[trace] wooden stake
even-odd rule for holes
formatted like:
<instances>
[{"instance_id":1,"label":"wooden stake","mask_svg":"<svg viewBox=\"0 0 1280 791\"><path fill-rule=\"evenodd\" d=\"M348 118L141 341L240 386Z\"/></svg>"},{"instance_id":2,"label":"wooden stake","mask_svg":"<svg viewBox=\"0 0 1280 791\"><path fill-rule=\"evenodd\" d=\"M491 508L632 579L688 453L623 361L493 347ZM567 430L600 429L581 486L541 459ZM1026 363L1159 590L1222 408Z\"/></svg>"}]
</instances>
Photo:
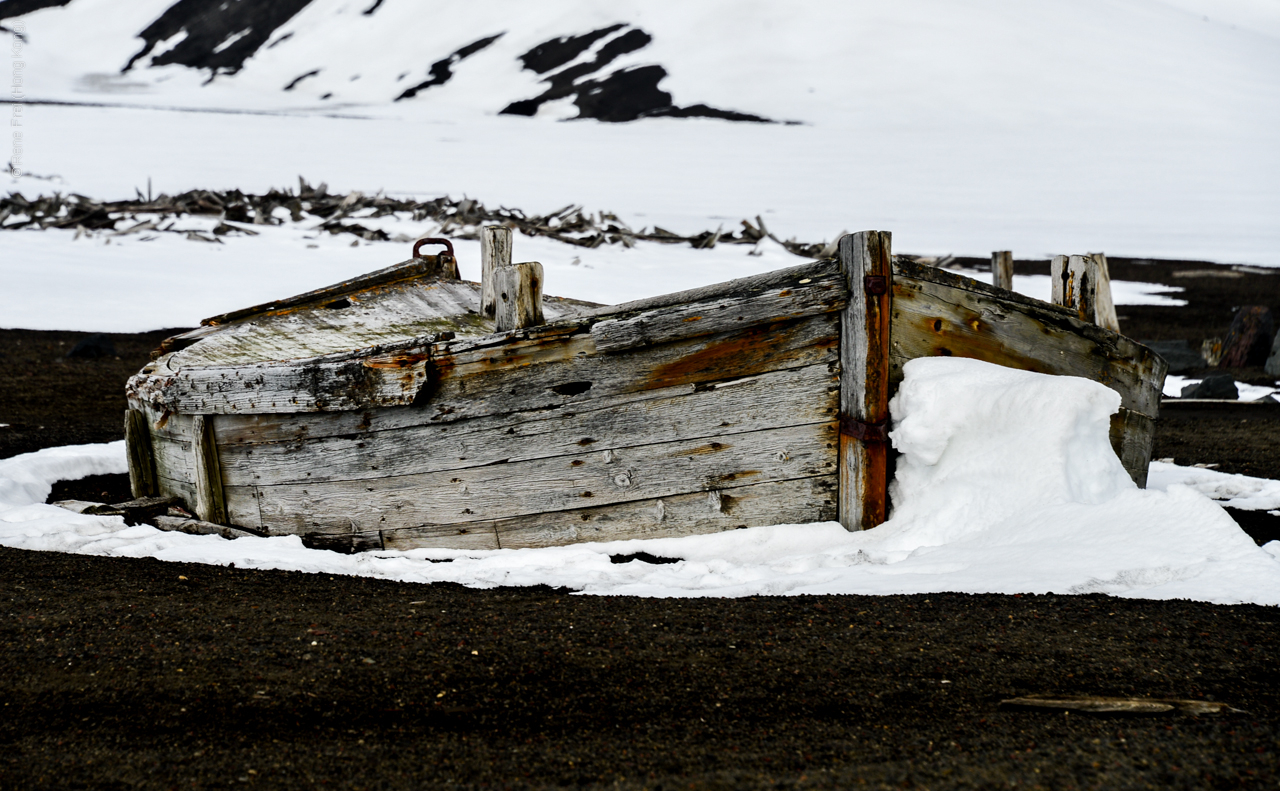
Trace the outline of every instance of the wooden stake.
<instances>
[{"instance_id":1,"label":"wooden stake","mask_svg":"<svg viewBox=\"0 0 1280 791\"><path fill-rule=\"evenodd\" d=\"M847 530L869 529L884 522L887 515L887 488L890 321L892 295L891 236L889 232L866 231L843 237L839 244L839 260L848 283L850 299L841 319L840 355L842 368L840 398L841 428L839 450L839 520Z\"/></svg>"},{"instance_id":2,"label":"wooden stake","mask_svg":"<svg viewBox=\"0 0 1280 791\"><path fill-rule=\"evenodd\" d=\"M1093 323L1096 317L1096 281L1093 273L1096 268L1091 259L1077 255L1069 256L1059 255L1052 258L1051 269L1052 303L1071 309L1083 320Z\"/></svg>"},{"instance_id":3,"label":"wooden stake","mask_svg":"<svg viewBox=\"0 0 1280 791\"><path fill-rule=\"evenodd\" d=\"M196 481L196 495L195 512L200 519L217 524L227 524L225 499L220 462L213 427L213 416L195 415L193 422L193 441L194 465Z\"/></svg>"},{"instance_id":4,"label":"wooden stake","mask_svg":"<svg viewBox=\"0 0 1280 791\"><path fill-rule=\"evenodd\" d=\"M1051 264L1052 302L1070 308L1083 320L1119 333L1119 327L1110 288L1109 272L1104 254L1089 254L1091 255L1055 256Z\"/></svg>"},{"instance_id":5,"label":"wooden stake","mask_svg":"<svg viewBox=\"0 0 1280 791\"><path fill-rule=\"evenodd\" d=\"M1011 251L997 251L992 253L992 282L995 287L1013 291L1013 257Z\"/></svg>"},{"instance_id":6,"label":"wooden stake","mask_svg":"<svg viewBox=\"0 0 1280 791\"><path fill-rule=\"evenodd\" d=\"M151 497L158 494L157 478L154 455L149 427L145 415L139 410L127 409L125 415L125 434L131 489L134 498Z\"/></svg>"},{"instance_id":7,"label":"wooden stake","mask_svg":"<svg viewBox=\"0 0 1280 791\"><path fill-rule=\"evenodd\" d=\"M1095 322L1098 326L1120 333L1120 328L1111 290L1108 262L1104 253L1093 253L1088 256L1093 262L1095 268L1096 288L1096 299L1095 303L1096 317Z\"/></svg>"},{"instance_id":8,"label":"wooden stake","mask_svg":"<svg viewBox=\"0 0 1280 791\"><path fill-rule=\"evenodd\" d=\"M495 296L494 277L494 270L511 265L512 243L512 229L502 226L484 226L481 230L481 310L484 315L492 316L496 314L497 304Z\"/></svg>"},{"instance_id":9,"label":"wooden stake","mask_svg":"<svg viewBox=\"0 0 1280 791\"><path fill-rule=\"evenodd\" d=\"M542 296L543 267L537 261L496 268L493 273L493 281L496 300L496 331L501 332L535 326L543 324Z\"/></svg>"}]
</instances>

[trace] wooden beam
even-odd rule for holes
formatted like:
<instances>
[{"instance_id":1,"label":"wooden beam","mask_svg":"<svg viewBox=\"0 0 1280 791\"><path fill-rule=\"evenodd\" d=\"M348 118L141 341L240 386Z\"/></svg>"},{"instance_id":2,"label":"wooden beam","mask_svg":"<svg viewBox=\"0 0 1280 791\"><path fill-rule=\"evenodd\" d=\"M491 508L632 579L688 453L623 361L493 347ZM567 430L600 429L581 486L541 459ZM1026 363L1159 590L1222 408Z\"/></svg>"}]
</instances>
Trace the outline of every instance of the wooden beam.
<instances>
[{"instance_id":1,"label":"wooden beam","mask_svg":"<svg viewBox=\"0 0 1280 791\"><path fill-rule=\"evenodd\" d=\"M512 251L512 229L502 226L484 226L481 230L481 309L482 315L495 316L497 308L494 284L494 271L500 268L510 266Z\"/></svg>"},{"instance_id":2,"label":"wooden beam","mask_svg":"<svg viewBox=\"0 0 1280 791\"><path fill-rule=\"evenodd\" d=\"M217 524L226 524L227 516L220 461L213 426L213 416L197 415L193 421L193 451L196 482L196 495L195 510L199 519Z\"/></svg>"},{"instance_id":3,"label":"wooden beam","mask_svg":"<svg viewBox=\"0 0 1280 791\"><path fill-rule=\"evenodd\" d=\"M995 287L1007 290L1013 290L1013 276L1014 272L1012 251L997 251L992 253L992 282Z\"/></svg>"},{"instance_id":4,"label":"wooden beam","mask_svg":"<svg viewBox=\"0 0 1280 791\"><path fill-rule=\"evenodd\" d=\"M837 272L802 279L801 283L784 284L763 292L707 299L681 305L665 306L618 318L605 319L592 326L591 333L599 352L614 352L639 346L660 344L695 336L722 332L843 309L848 298L843 275Z\"/></svg>"},{"instance_id":5,"label":"wooden beam","mask_svg":"<svg viewBox=\"0 0 1280 791\"><path fill-rule=\"evenodd\" d=\"M841 360L841 426L839 448L839 519L847 530L869 529L885 521L887 514L887 487L890 324L892 285L890 232L866 231L842 237L839 243L839 261L847 279L850 298L841 320L840 354Z\"/></svg>"},{"instance_id":6,"label":"wooden beam","mask_svg":"<svg viewBox=\"0 0 1280 791\"><path fill-rule=\"evenodd\" d=\"M158 493L156 465L148 422L145 415L139 410L127 409L125 415L125 434L131 489L134 498L151 497Z\"/></svg>"},{"instance_id":7,"label":"wooden beam","mask_svg":"<svg viewBox=\"0 0 1280 791\"><path fill-rule=\"evenodd\" d=\"M1085 322L1066 309L1008 292L1001 292L981 282L945 274L934 269L899 261L895 266L893 309L893 350L891 358L891 383L901 381L903 363L916 357L953 356L977 359L1008 367L1056 375L1078 376L1106 384L1122 396L1122 406L1152 417L1157 416L1167 364L1158 355L1126 337Z\"/></svg>"},{"instance_id":8,"label":"wooden beam","mask_svg":"<svg viewBox=\"0 0 1280 791\"><path fill-rule=\"evenodd\" d=\"M544 323L542 304L543 267L537 261L496 268L493 273L493 280L496 303L495 320L497 333L537 326Z\"/></svg>"}]
</instances>

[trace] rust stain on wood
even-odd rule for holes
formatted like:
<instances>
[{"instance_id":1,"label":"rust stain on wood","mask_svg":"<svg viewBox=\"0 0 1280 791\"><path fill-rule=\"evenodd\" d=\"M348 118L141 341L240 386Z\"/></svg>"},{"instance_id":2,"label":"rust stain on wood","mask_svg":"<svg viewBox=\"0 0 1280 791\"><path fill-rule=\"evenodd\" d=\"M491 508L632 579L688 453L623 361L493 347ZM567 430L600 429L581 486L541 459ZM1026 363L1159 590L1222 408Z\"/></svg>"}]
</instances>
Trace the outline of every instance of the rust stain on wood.
<instances>
[{"instance_id":1,"label":"rust stain on wood","mask_svg":"<svg viewBox=\"0 0 1280 791\"><path fill-rule=\"evenodd\" d=\"M672 455L681 456L686 455L690 456L701 455L708 455L733 447L716 441L690 449L681 450Z\"/></svg>"},{"instance_id":2,"label":"rust stain on wood","mask_svg":"<svg viewBox=\"0 0 1280 791\"><path fill-rule=\"evenodd\" d=\"M727 483L747 478L756 477L762 474L759 470L746 470L715 476L710 482L717 484Z\"/></svg>"},{"instance_id":3,"label":"rust stain on wood","mask_svg":"<svg viewBox=\"0 0 1280 791\"><path fill-rule=\"evenodd\" d=\"M686 382L696 382L724 378L729 372L746 368L766 369L777 360L777 350L781 349L783 355L795 354L794 350L786 349L789 339L802 328L804 322L776 322L768 325L755 326L711 342L690 354L667 364L656 367L649 376L642 389L654 389ZM822 348L835 348L840 340L834 332L816 344Z\"/></svg>"},{"instance_id":4,"label":"rust stain on wood","mask_svg":"<svg viewBox=\"0 0 1280 791\"><path fill-rule=\"evenodd\" d=\"M976 313L960 308L956 309L964 314L959 333L951 330L955 325L938 318L924 317L911 322L919 328L922 336L932 336L936 339L927 345L933 356L957 356L1040 373L1053 373L1050 368L1006 345L997 337L992 334L992 328ZM895 298L910 299L914 296L911 292L899 292L895 289ZM1045 329L1037 322L1038 327Z\"/></svg>"},{"instance_id":5,"label":"rust stain on wood","mask_svg":"<svg viewBox=\"0 0 1280 791\"><path fill-rule=\"evenodd\" d=\"M409 353L370 358L363 361L365 367L378 370L405 368L431 359L431 355L427 353Z\"/></svg>"}]
</instances>

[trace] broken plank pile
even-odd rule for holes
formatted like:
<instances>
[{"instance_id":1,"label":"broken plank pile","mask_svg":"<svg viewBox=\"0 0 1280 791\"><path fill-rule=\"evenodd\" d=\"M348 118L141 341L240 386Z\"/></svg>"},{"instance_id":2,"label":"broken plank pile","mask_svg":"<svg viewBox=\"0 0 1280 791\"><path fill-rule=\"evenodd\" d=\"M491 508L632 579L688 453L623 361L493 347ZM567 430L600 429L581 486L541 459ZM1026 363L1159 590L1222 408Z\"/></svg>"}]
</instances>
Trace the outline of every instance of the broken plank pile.
<instances>
[{"instance_id":1,"label":"broken plank pile","mask_svg":"<svg viewBox=\"0 0 1280 791\"><path fill-rule=\"evenodd\" d=\"M239 191L191 190L177 195L143 196L139 191L135 199L105 202L79 195L55 194L29 199L16 192L0 199L0 230L56 228L121 235L151 233L179 233L194 241L215 242L227 234L256 234L251 226L316 221L315 229L334 234L349 234L367 241L412 241L410 237L363 225L359 221L391 215L414 222L434 221L438 227L426 235L477 240L482 225L500 225L530 236L543 236L575 246L594 248L607 244L633 245L638 241L688 245L705 250L720 244L756 245L768 237L796 255L811 258L832 257L836 243L808 243L779 239L769 231L760 217L742 221L739 233L720 228L686 236L658 227L634 230L610 211L584 212L582 206L570 205L544 215L527 213L517 208L488 208L477 199L441 197L426 201L357 192L330 195L324 182L314 188L300 177L298 191L272 189L260 196ZM177 226L184 216L219 218L211 234Z\"/></svg>"}]
</instances>

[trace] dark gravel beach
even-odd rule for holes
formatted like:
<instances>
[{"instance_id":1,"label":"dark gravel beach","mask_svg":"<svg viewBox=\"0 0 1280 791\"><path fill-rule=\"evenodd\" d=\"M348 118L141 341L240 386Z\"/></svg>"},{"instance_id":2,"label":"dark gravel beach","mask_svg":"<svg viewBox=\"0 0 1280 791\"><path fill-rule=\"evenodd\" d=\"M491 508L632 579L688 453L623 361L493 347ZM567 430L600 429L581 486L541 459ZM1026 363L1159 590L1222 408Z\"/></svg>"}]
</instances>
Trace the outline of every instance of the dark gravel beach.
<instances>
[{"instance_id":1,"label":"dark gravel beach","mask_svg":"<svg viewBox=\"0 0 1280 791\"><path fill-rule=\"evenodd\" d=\"M1280 781L1280 609L1124 600L1098 596L929 595L678 600L585 597L547 589L474 590L350 578L0 549L0 788L287 788L588 787L657 788L1276 788ZM85 333L0 330L0 458L51 446L122 438L123 383L168 332L111 336L115 353L90 358L66 357ZM1178 275L1208 264L1112 260L1112 276L1188 286L1188 308L1121 308L1123 328L1136 338L1200 340L1226 333L1235 305L1280 305L1280 276ZM1155 456L1280 479L1280 419L1169 412L1159 422ZM1108 716L1001 708L1001 699L1039 693L1192 699L1223 702L1238 710L1211 715ZM62 483L54 495L114 501L129 494L126 475ZM1236 372L1245 381L1273 382L1253 368Z\"/></svg>"}]
</instances>

